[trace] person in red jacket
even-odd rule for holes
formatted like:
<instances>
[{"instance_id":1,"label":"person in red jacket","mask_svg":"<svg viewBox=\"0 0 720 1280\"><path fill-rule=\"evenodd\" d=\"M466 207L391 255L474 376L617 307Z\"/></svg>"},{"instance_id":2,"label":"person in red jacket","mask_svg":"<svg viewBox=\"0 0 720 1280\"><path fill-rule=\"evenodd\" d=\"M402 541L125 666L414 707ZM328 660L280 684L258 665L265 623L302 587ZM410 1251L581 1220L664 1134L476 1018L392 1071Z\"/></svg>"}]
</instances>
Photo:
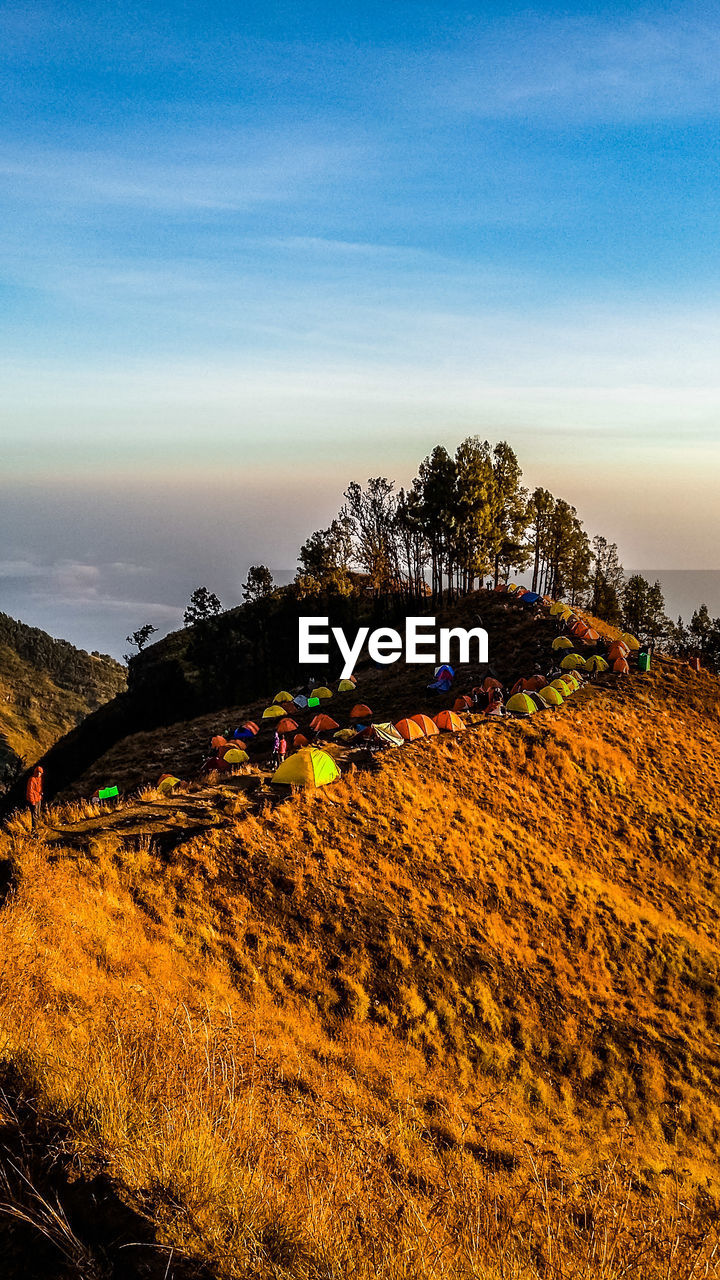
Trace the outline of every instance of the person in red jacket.
<instances>
[{"instance_id":1,"label":"person in red jacket","mask_svg":"<svg viewBox=\"0 0 720 1280\"><path fill-rule=\"evenodd\" d=\"M43 768L38 765L33 770L28 781L26 789L26 800L31 813L31 818L32 828L35 829L37 825L42 805L43 795Z\"/></svg>"}]
</instances>

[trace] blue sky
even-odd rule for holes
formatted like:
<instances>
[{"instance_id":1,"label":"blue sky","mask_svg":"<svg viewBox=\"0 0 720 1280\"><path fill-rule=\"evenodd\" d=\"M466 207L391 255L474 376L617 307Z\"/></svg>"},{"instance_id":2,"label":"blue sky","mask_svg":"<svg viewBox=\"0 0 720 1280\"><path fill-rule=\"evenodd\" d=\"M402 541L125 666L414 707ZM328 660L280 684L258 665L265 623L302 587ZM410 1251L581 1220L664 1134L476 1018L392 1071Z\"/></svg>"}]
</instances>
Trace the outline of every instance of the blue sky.
<instances>
[{"instance_id":1,"label":"blue sky","mask_svg":"<svg viewBox=\"0 0 720 1280\"><path fill-rule=\"evenodd\" d=\"M589 528L617 537L625 563L716 569L718 430L718 115L720 111L720 14L708 5L585 6L310 4L8 4L0 17L0 391L0 607L88 646L121 650L124 633L148 618L169 627L200 580L234 603L249 561L292 569L297 543L334 513L348 480L384 472L402 483L437 440L453 447L468 432L513 442L531 484L542 483L576 503Z\"/></svg>"}]
</instances>

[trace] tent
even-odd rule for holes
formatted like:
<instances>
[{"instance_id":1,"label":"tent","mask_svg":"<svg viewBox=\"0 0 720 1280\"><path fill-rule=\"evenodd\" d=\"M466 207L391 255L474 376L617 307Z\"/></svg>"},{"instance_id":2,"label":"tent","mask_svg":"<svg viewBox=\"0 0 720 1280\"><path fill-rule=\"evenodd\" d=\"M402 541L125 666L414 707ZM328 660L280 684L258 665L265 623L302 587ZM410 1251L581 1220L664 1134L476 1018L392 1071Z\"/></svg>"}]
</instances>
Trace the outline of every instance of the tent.
<instances>
[{"instance_id":1,"label":"tent","mask_svg":"<svg viewBox=\"0 0 720 1280\"><path fill-rule=\"evenodd\" d=\"M552 649L554 650L573 649L573 642L566 636L559 636L552 642Z\"/></svg>"},{"instance_id":2,"label":"tent","mask_svg":"<svg viewBox=\"0 0 720 1280\"><path fill-rule=\"evenodd\" d=\"M339 724L331 717L322 713L318 713L310 723L310 727L318 733L329 732L333 732L339 728Z\"/></svg>"},{"instance_id":3,"label":"tent","mask_svg":"<svg viewBox=\"0 0 720 1280\"><path fill-rule=\"evenodd\" d=\"M630 651L627 645L626 646L622 640L615 640L610 646L607 654L609 661L613 661L618 658L626 658L629 654Z\"/></svg>"},{"instance_id":4,"label":"tent","mask_svg":"<svg viewBox=\"0 0 720 1280\"><path fill-rule=\"evenodd\" d=\"M538 673L525 680L525 691L532 692L541 692L547 682L546 677Z\"/></svg>"},{"instance_id":5,"label":"tent","mask_svg":"<svg viewBox=\"0 0 720 1280\"><path fill-rule=\"evenodd\" d=\"M584 663L584 669L589 673L602 673L609 671L609 664L601 655L594 655L587 658Z\"/></svg>"},{"instance_id":6,"label":"tent","mask_svg":"<svg viewBox=\"0 0 720 1280\"><path fill-rule=\"evenodd\" d=\"M534 703L537 710L543 710L548 708L548 702L539 691L531 691L526 694Z\"/></svg>"},{"instance_id":7,"label":"tent","mask_svg":"<svg viewBox=\"0 0 720 1280\"><path fill-rule=\"evenodd\" d=\"M283 690L276 694L273 701L276 704L293 702L293 695L285 690Z\"/></svg>"},{"instance_id":8,"label":"tent","mask_svg":"<svg viewBox=\"0 0 720 1280\"><path fill-rule=\"evenodd\" d=\"M499 582L495 587L494 591L498 593L505 592L507 591L507 584Z\"/></svg>"},{"instance_id":9,"label":"tent","mask_svg":"<svg viewBox=\"0 0 720 1280\"><path fill-rule=\"evenodd\" d=\"M590 644L596 644L600 639L599 633L591 628L589 628L582 637L583 643Z\"/></svg>"},{"instance_id":10,"label":"tent","mask_svg":"<svg viewBox=\"0 0 720 1280\"><path fill-rule=\"evenodd\" d=\"M170 774L162 774L157 785L157 790L163 794L168 794L179 784L180 779Z\"/></svg>"},{"instance_id":11,"label":"tent","mask_svg":"<svg viewBox=\"0 0 720 1280\"><path fill-rule=\"evenodd\" d=\"M502 690L502 683L494 677L488 676L483 680L482 687L483 692L489 692L494 689L498 689Z\"/></svg>"},{"instance_id":12,"label":"tent","mask_svg":"<svg viewBox=\"0 0 720 1280\"><path fill-rule=\"evenodd\" d=\"M338 685L338 693L354 692L355 688L355 685L353 681L349 679L342 679Z\"/></svg>"},{"instance_id":13,"label":"tent","mask_svg":"<svg viewBox=\"0 0 720 1280\"><path fill-rule=\"evenodd\" d=\"M372 718L372 710L365 704L356 704L352 709L350 713L350 719L354 719L363 720Z\"/></svg>"},{"instance_id":14,"label":"tent","mask_svg":"<svg viewBox=\"0 0 720 1280\"><path fill-rule=\"evenodd\" d=\"M517 586L514 593L518 599L519 598L524 597L528 592L527 588L521 586Z\"/></svg>"},{"instance_id":15,"label":"tent","mask_svg":"<svg viewBox=\"0 0 720 1280\"><path fill-rule=\"evenodd\" d=\"M506 711L521 715L529 715L534 714L537 708L535 703L528 693L520 693L510 697L506 705Z\"/></svg>"},{"instance_id":16,"label":"tent","mask_svg":"<svg viewBox=\"0 0 720 1280\"><path fill-rule=\"evenodd\" d=\"M211 746L215 749L225 745L227 740L224 736L220 735L212 736L211 742Z\"/></svg>"},{"instance_id":17,"label":"tent","mask_svg":"<svg viewBox=\"0 0 720 1280\"><path fill-rule=\"evenodd\" d=\"M557 601L550 607L550 612L551 616L560 616L570 611L568 606L562 602Z\"/></svg>"},{"instance_id":18,"label":"tent","mask_svg":"<svg viewBox=\"0 0 720 1280\"><path fill-rule=\"evenodd\" d=\"M551 706L559 706L563 704L564 699L560 690L552 686L546 686L541 692L541 694L547 703Z\"/></svg>"},{"instance_id":19,"label":"tent","mask_svg":"<svg viewBox=\"0 0 720 1280\"><path fill-rule=\"evenodd\" d=\"M309 740L305 735L299 732L293 737L293 746L295 750L298 750L309 745Z\"/></svg>"},{"instance_id":20,"label":"tent","mask_svg":"<svg viewBox=\"0 0 720 1280\"><path fill-rule=\"evenodd\" d=\"M640 648L640 643L634 636L629 633L624 633L621 638L623 643L632 651L638 651Z\"/></svg>"},{"instance_id":21,"label":"tent","mask_svg":"<svg viewBox=\"0 0 720 1280\"><path fill-rule=\"evenodd\" d=\"M404 740L390 721L389 722L373 723L358 732L356 736L356 741L384 743L386 745L402 745Z\"/></svg>"},{"instance_id":22,"label":"tent","mask_svg":"<svg viewBox=\"0 0 720 1280\"><path fill-rule=\"evenodd\" d=\"M293 700L294 705L300 709L306 709L308 704L308 699L305 695L301 694L296 694Z\"/></svg>"},{"instance_id":23,"label":"tent","mask_svg":"<svg viewBox=\"0 0 720 1280\"><path fill-rule=\"evenodd\" d=\"M325 686L321 686L313 689L311 692L311 698L327 699L332 698L333 695L332 690Z\"/></svg>"},{"instance_id":24,"label":"tent","mask_svg":"<svg viewBox=\"0 0 720 1280\"><path fill-rule=\"evenodd\" d=\"M527 590L523 593L522 598L523 604L533 606L541 599L539 593Z\"/></svg>"},{"instance_id":25,"label":"tent","mask_svg":"<svg viewBox=\"0 0 720 1280\"><path fill-rule=\"evenodd\" d=\"M563 658L560 664L562 670L572 671L580 667L584 667L584 660L581 655L574 653L570 653Z\"/></svg>"},{"instance_id":26,"label":"tent","mask_svg":"<svg viewBox=\"0 0 720 1280\"><path fill-rule=\"evenodd\" d=\"M297 723L291 718L287 716L280 720L276 727L277 733L286 734L297 731L298 727Z\"/></svg>"},{"instance_id":27,"label":"tent","mask_svg":"<svg viewBox=\"0 0 720 1280\"><path fill-rule=\"evenodd\" d=\"M518 693L525 691L527 683L525 677L520 677L510 689L510 696L513 696Z\"/></svg>"},{"instance_id":28,"label":"tent","mask_svg":"<svg viewBox=\"0 0 720 1280\"><path fill-rule=\"evenodd\" d=\"M573 690L579 689L581 685L578 668L574 670L565 672L562 678L565 684L569 686Z\"/></svg>"},{"instance_id":29,"label":"tent","mask_svg":"<svg viewBox=\"0 0 720 1280\"><path fill-rule=\"evenodd\" d=\"M446 693L450 690L454 676L454 669L448 665L444 665L436 668L433 681L427 687L431 690Z\"/></svg>"},{"instance_id":30,"label":"tent","mask_svg":"<svg viewBox=\"0 0 720 1280\"><path fill-rule=\"evenodd\" d=\"M438 728L434 720L429 716L422 714L418 714L411 717L423 730L426 736L432 736L438 734Z\"/></svg>"},{"instance_id":31,"label":"tent","mask_svg":"<svg viewBox=\"0 0 720 1280\"><path fill-rule=\"evenodd\" d=\"M454 732L459 732L465 728L463 721L454 713L448 710L443 710L435 718L435 722L437 726L441 731Z\"/></svg>"},{"instance_id":32,"label":"tent","mask_svg":"<svg viewBox=\"0 0 720 1280\"><path fill-rule=\"evenodd\" d=\"M453 707L453 711L458 714L465 712L473 706L473 699L468 695L462 695L457 698Z\"/></svg>"},{"instance_id":33,"label":"tent","mask_svg":"<svg viewBox=\"0 0 720 1280\"><path fill-rule=\"evenodd\" d=\"M224 758L225 762L234 765L247 763L249 759L248 754L243 750L237 747L233 747L224 753Z\"/></svg>"},{"instance_id":34,"label":"tent","mask_svg":"<svg viewBox=\"0 0 720 1280\"><path fill-rule=\"evenodd\" d=\"M409 741L426 736L421 726L414 720L405 718L399 721L395 726L396 730L398 731L404 740Z\"/></svg>"},{"instance_id":35,"label":"tent","mask_svg":"<svg viewBox=\"0 0 720 1280\"><path fill-rule=\"evenodd\" d=\"M352 741L356 736L356 731L352 728L342 728L333 734L333 739L342 743Z\"/></svg>"},{"instance_id":36,"label":"tent","mask_svg":"<svg viewBox=\"0 0 720 1280\"><path fill-rule=\"evenodd\" d=\"M286 759L272 776L271 783L281 785L296 785L313 788L331 783L341 776L333 758L326 752L314 747L307 747L300 750Z\"/></svg>"},{"instance_id":37,"label":"tent","mask_svg":"<svg viewBox=\"0 0 720 1280\"><path fill-rule=\"evenodd\" d=\"M265 709L262 714L262 718L265 719L282 718L285 714L284 708L273 704Z\"/></svg>"},{"instance_id":38,"label":"tent","mask_svg":"<svg viewBox=\"0 0 720 1280\"><path fill-rule=\"evenodd\" d=\"M254 737L259 731L259 727L257 723L252 721L243 722L242 729L248 730Z\"/></svg>"},{"instance_id":39,"label":"tent","mask_svg":"<svg viewBox=\"0 0 720 1280\"><path fill-rule=\"evenodd\" d=\"M630 668L626 659L622 658L617 658L613 664L613 672L617 674L629 674Z\"/></svg>"},{"instance_id":40,"label":"tent","mask_svg":"<svg viewBox=\"0 0 720 1280\"><path fill-rule=\"evenodd\" d=\"M568 698L576 689L569 683L561 679L558 679L553 681L550 687L557 689L562 694L564 698Z\"/></svg>"}]
</instances>

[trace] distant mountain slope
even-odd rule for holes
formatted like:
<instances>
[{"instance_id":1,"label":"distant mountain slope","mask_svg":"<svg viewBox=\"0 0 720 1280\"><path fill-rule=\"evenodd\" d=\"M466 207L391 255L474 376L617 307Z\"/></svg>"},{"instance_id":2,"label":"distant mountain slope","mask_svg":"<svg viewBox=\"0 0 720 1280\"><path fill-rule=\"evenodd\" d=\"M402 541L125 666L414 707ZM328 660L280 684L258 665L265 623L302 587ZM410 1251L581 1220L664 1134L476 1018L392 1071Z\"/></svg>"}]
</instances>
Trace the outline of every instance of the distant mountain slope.
<instances>
[{"instance_id":1,"label":"distant mountain slope","mask_svg":"<svg viewBox=\"0 0 720 1280\"><path fill-rule=\"evenodd\" d=\"M12 776L22 760L27 764L34 762L60 738L93 711L122 691L126 683L126 673L122 665L106 655L89 654L64 641L54 639L42 630L28 626L0 612L0 786L4 776Z\"/></svg>"}]
</instances>

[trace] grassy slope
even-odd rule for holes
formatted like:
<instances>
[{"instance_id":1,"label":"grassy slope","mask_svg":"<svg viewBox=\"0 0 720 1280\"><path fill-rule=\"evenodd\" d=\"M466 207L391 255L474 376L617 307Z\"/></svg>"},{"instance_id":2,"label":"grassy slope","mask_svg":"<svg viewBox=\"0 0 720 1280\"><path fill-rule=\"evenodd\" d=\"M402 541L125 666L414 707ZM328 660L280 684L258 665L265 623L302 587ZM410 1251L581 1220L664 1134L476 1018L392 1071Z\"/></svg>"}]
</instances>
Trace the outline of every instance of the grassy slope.
<instances>
[{"instance_id":1,"label":"grassy slope","mask_svg":"<svg viewBox=\"0 0 720 1280\"><path fill-rule=\"evenodd\" d=\"M0 917L0 1009L16 1107L29 1096L42 1114L63 1118L57 1149L87 1177L100 1172L151 1225L157 1239L211 1262L213 1273L240 1276L688 1276L698 1256L715 1275L712 1221L720 1188L718 871L720 687L715 679L662 661L651 675L587 688L558 712L523 723L473 723L458 739L438 738L387 754L377 775L350 772L332 789L257 812L238 779L163 800L152 792L110 814L80 804L56 811L43 842L32 842L17 818L1 841L18 883ZM392 679L407 700L415 674L367 675L361 690L373 706ZM51 1174L39 1167L34 1176L55 1195ZM158 767L154 737L142 763Z\"/></svg>"},{"instance_id":2,"label":"grassy slope","mask_svg":"<svg viewBox=\"0 0 720 1280\"><path fill-rule=\"evenodd\" d=\"M50 671L41 669L30 660L21 656L9 645L0 643L0 769L5 760L19 757L29 764L37 760L56 741L76 725L100 703L99 691L104 689L108 698L120 691L122 667L85 655L86 660L97 667L97 680L95 686L75 689L58 684Z\"/></svg>"}]
</instances>

